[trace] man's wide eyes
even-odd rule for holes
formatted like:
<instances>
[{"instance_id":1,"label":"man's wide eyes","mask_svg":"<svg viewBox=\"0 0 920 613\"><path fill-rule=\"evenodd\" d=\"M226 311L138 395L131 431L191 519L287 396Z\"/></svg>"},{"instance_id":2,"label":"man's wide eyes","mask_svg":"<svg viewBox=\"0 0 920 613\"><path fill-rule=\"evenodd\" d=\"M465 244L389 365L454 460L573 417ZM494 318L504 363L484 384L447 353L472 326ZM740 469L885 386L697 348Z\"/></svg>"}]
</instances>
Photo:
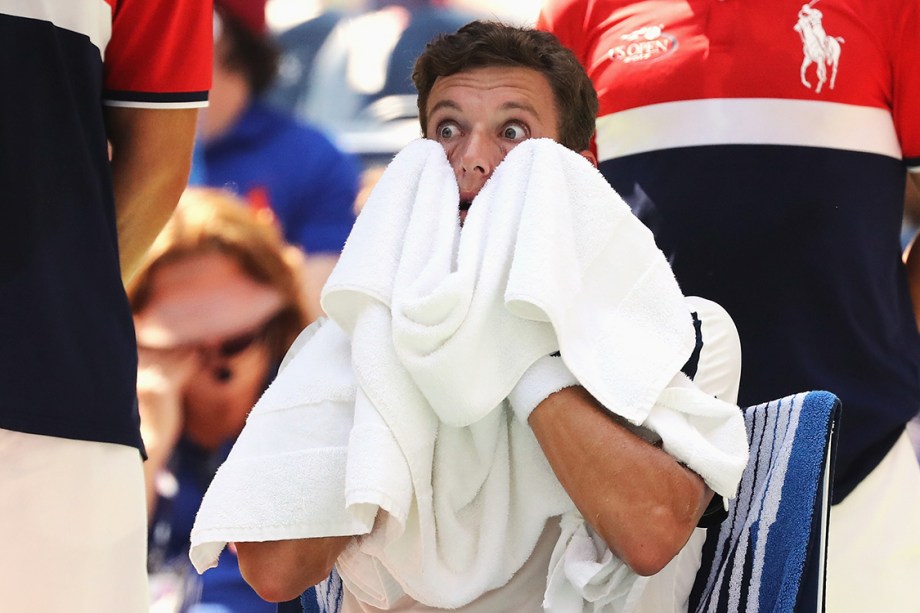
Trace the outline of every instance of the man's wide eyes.
<instances>
[{"instance_id":1,"label":"man's wide eyes","mask_svg":"<svg viewBox=\"0 0 920 613\"><path fill-rule=\"evenodd\" d=\"M439 139L449 139L454 137L459 134L459 129L457 125L453 123L442 123L438 128L437 134Z\"/></svg>"},{"instance_id":2,"label":"man's wide eyes","mask_svg":"<svg viewBox=\"0 0 920 613\"><path fill-rule=\"evenodd\" d=\"M529 138L529 132L524 125L517 123L508 124L501 129L501 138L517 142ZM457 137L461 135L461 131L458 125L453 122L443 122L437 128L437 139L441 141L449 140Z\"/></svg>"},{"instance_id":3,"label":"man's wide eyes","mask_svg":"<svg viewBox=\"0 0 920 613\"><path fill-rule=\"evenodd\" d=\"M510 140L517 141L526 139L528 136L527 130L521 124L508 124L503 130L503 137Z\"/></svg>"}]
</instances>

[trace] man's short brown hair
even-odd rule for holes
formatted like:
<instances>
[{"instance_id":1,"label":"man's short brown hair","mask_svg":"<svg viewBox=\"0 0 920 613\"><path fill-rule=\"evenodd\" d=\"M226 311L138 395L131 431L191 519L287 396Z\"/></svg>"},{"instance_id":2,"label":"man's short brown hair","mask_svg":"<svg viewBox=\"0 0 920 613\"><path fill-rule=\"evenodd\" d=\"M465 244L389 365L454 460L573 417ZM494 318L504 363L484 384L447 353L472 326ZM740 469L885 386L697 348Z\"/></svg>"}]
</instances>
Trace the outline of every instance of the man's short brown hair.
<instances>
[{"instance_id":1,"label":"man's short brown hair","mask_svg":"<svg viewBox=\"0 0 920 613\"><path fill-rule=\"evenodd\" d=\"M557 128L561 144L576 151L588 149L595 127L595 121L598 109L598 99L592 83L575 56L551 33L489 21L474 21L460 28L456 33L441 35L429 43L416 62L412 77L418 93L419 117L423 134L427 134L427 102L436 79L478 68L497 66L519 67L534 69L545 76L552 90L559 124Z\"/></svg>"}]
</instances>

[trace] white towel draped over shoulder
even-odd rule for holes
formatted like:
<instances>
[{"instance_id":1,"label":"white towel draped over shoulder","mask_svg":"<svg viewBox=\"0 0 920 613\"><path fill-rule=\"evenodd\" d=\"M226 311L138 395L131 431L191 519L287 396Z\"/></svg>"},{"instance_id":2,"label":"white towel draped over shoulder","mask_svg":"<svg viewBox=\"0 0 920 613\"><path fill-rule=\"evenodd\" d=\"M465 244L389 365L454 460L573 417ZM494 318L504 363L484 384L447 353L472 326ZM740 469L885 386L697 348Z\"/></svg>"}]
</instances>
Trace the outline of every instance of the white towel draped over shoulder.
<instances>
[{"instance_id":1,"label":"white towel draped over shoulder","mask_svg":"<svg viewBox=\"0 0 920 613\"><path fill-rule=\"evenodd\" d=\"M214 565L226 542L280 540L297 534L303 537L360 534L371 530L375 514L348 513L345 509L344 488L347 441L352 428L355 387L350 361L348 338L333 322L321 321L310 326L301 335L289 353L290 359L250 413L245 427L226 460L216 473L199 510L192 533L191 560L200 572ZM298 351L304 345L308 350Z\"/></svg>"},{"instance_id":2,"label":"white towel draped over shoulder","mask_svg":"<svg viewBox=\"0 0 920 613\"><path fill-rule=\"evenodd\" d=\"M560 349L566 367L603 405L638 425L655 418L669 428L662 438L721 495L732 496L746 459L746 436L740 415L732 405L695 400L689 419L666 419L685 392L663 395L669 405L655 404L691 353L695 340L690 315L670 268L649 233L593 166L580 156L547 139L533 139L514 147L475 200L460 232L457 184L440 144L415 140L392 160L363 209L323 293L323 305L331 320L292 350L292 357L252 412L242 436L206 495L192 533L192 559L199 571L213 564L225 542L361 534L336 562L347 589L368 603L383 609L406 594L432 607L457 608L506 583L530 556L548 518L564 514L570 527L558 548L574 543L549 582L563 593L574 588L598 610L625 603L637 576L609 555L586 578L573 535L582 523L526 424L515 417L506 399L527 371L539 359ZM703 433L695 432L700 418L708 425Z\"/></svg>"}]
</instances>

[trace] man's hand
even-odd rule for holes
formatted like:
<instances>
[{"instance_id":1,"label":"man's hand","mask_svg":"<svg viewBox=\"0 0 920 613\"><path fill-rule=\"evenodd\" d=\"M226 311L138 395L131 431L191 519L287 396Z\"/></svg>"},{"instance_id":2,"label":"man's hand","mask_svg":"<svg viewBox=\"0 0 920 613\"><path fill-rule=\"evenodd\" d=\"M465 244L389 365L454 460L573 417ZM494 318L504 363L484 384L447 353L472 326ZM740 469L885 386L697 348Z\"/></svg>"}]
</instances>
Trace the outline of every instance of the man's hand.
<instances>
[{"instance_id":1,"label":"man's hand","mask_svg":"<svg viewBox=\"0 0 920 613\"><path fill-rule=\"evenodd\" d=\"M183 426L182 391L198 364L198 355L193 351L180 349L168 350L154 350L139 348L138 355L137 395L141 422L140 428L147 454L147 460L144 465L148 518L152 519L157 500L156 479L164 469L179 439Z\"/></svg>"},{"instance_id":2,"label":"man's hand","mask_svg":"<svg viewBox=\"0 0 920 613\"><path fill-rule=\"evenodd\" d=\"M198 361L198 356L193 350L181 349L155 350L140 347L138 351L139 360L138 364L137 389L142 435L148 454L152 456L164 452L167 458L174 448L182 429L182 391L194 372Z\"/></svg>"}]
</instances>

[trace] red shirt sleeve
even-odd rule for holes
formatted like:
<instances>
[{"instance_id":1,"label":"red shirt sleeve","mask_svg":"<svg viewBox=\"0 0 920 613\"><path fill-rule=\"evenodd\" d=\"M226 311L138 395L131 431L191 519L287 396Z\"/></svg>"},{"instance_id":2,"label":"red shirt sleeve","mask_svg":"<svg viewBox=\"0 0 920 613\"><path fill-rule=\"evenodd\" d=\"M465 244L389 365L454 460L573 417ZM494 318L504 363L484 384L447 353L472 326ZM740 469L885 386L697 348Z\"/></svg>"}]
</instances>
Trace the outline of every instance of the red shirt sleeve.
<instances>
[{"instance_id":1,"label":"red shirt sleeve","mask_svg":"<svg viewBox=\"0 0 920 613\"><path fill-rule=\"evenodd\" d=\"M920 114L917 109L920 105L920 34L920 4L914 1L903 2L897 17L899 28L892 54L893 74L893 91L892 110L896 129L907 166L914 172L920 172Z\"/></svg>"},{"instance_id":2,"label":"red shirt sleeve","mask_svg":"<svg viewBox=\"0 0 920 613\"><path fill-rule=\"evenodd\" d=\"M115 106L134 106L150 108L176 108L205 106L211 82L212 41L213 21L211 0L109 0L113 6L112 34L105 51L105 86L104 103Z\"/></svg>"}]
</instances>

